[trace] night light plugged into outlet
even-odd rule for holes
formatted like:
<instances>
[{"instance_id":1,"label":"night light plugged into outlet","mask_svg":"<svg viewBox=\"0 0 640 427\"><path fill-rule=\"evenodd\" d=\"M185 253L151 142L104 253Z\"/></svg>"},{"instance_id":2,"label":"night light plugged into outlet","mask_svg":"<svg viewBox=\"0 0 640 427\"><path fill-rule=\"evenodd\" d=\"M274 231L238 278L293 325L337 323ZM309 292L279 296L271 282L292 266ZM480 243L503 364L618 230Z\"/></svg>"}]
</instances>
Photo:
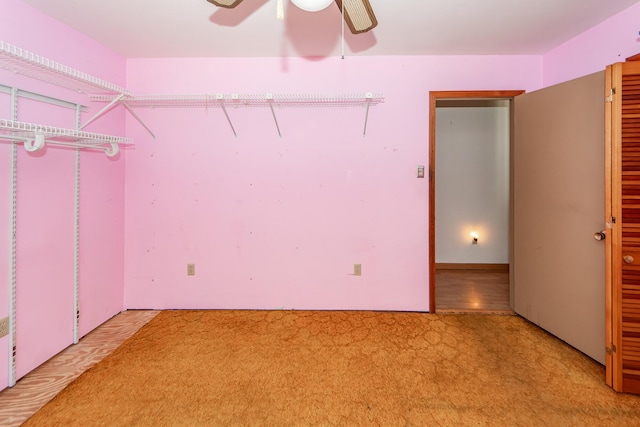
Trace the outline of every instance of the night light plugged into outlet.
<instances>
[{"instance_id":1,"label":"night light plugged into outlet","mask_svg":"<svg viewBox=\"0 0 640 427\"><path fill-rule=\"evenodd\" d=\"M471 233L472 243L473 245L477 245L478 243L478 237L479 237L477 232L473 232Z\"/></svg>"}]
</instances>

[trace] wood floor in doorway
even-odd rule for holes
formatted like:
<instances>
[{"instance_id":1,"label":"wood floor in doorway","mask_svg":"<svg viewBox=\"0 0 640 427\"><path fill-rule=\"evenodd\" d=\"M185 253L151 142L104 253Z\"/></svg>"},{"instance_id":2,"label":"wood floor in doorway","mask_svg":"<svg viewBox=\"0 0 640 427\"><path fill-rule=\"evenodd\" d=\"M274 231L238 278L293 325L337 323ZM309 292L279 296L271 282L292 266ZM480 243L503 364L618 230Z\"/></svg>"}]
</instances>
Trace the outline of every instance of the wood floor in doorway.
<instances>
[{"instance_id":1,"label":"wood floor in doorway","mask_svg":"<svg viewBox=\"0 0 640 427\"><path fill-rule=\"evenodd\" d=\"M502 314L515 314L510 308L509 281L509 273L501 271L483 270L437 269L436 274L436 313L457 313L464 312Z\"/></svg>"}]
</instances>

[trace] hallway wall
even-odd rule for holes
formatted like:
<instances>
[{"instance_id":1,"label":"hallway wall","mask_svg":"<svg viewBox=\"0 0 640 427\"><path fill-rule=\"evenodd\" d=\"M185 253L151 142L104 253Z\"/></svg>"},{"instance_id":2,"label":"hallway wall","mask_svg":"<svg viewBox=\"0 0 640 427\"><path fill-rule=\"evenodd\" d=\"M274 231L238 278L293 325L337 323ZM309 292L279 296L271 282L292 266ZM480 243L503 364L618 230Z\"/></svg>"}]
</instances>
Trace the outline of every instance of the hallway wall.
<instances>
[{"instance_id":1,"label":"hallway wall","mask_svg":"<svg viewBox=\"0 0 640 427\"><path fill-rule=\"evenodd\" d=\"M436 263L485 264L509 264L509 180L510 110L508 101L503 101L503 105L466 107L438 107L436 111ZM478 233L478 245L472 245L471 232Z\"/></svg>"}]
</instances>

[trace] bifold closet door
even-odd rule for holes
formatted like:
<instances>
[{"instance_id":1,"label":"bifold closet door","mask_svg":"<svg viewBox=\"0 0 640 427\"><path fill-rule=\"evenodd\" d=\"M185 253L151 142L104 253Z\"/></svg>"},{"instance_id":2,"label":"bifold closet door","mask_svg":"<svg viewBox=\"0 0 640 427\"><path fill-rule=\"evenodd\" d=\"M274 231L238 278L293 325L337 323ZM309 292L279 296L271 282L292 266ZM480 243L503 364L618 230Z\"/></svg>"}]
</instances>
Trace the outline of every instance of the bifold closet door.
<instances>
[{"instance_id":1,"label":"bifold closet door","mask_svg":"<svg viewBox=\"0 0 640 427\"><path fill-rule=\"evenodd\" d=\"M640 394L640 61L630 61L607 66L607 86L603 95L607 97L607 144L609 148L607 183L609 189L606 218L610 229L611 238L608 243L607 262L609 269L607 288L607 381L616 391Z\"/></svg>"},{"instance_id":2,"label":"bifold closet door","mask_svg":"<svg viewBox=\"0 0 640 427\"><path fill-rule=\"evenodd\" d=\"M605 114L604 101L605 73L602 72L516 97L514 107L514 147L513 151L514 231L513 262L515 311L601 363L605 363L605 242L594 240L594 234L604 229L604 153L605 141L604 134Z\"/></svg>"}]
</instances>

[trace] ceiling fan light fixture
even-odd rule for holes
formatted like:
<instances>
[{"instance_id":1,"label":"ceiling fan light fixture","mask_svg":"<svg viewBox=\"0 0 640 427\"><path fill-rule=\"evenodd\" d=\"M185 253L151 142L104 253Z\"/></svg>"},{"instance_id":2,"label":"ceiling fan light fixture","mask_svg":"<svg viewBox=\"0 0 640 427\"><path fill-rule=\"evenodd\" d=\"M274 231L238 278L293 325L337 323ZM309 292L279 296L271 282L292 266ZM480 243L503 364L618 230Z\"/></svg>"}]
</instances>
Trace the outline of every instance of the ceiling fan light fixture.
<instances>
[{"instance_id":1,"label":"ceiling fan light fixture","mask_svg":"<svg viewBox=\"0 0 640 427\"><path fill-rule=\"evenodd\" d=\"M207 0L208 2L220 7L229 8L233 8L237 6L238 4L242 2L242 0Z\"/></svg>"},{"instance_id":2,"label":"ceiling fan light fixture","mask_svg":"<svg viewBox=\"0 0 640 427\"><path fill-rule=\"evenodd\" d=\"M341 11L344 3L344 18L350 30L354 34L359 34L369 31L377 26L378 22L371 6L369 0L334 0Z\"/></svg>"},{"instance_id":3,"label":"ceiling fan light fixture","mask_svg":"<svg viewBox=\"0 0 640 427\"><path fill-rule=\"evenodd\" d=\"M334 0L291 0L297 7L303 10L310 12L315 12L320 11L327 8Z\"/></svg>"}]
</instances>

